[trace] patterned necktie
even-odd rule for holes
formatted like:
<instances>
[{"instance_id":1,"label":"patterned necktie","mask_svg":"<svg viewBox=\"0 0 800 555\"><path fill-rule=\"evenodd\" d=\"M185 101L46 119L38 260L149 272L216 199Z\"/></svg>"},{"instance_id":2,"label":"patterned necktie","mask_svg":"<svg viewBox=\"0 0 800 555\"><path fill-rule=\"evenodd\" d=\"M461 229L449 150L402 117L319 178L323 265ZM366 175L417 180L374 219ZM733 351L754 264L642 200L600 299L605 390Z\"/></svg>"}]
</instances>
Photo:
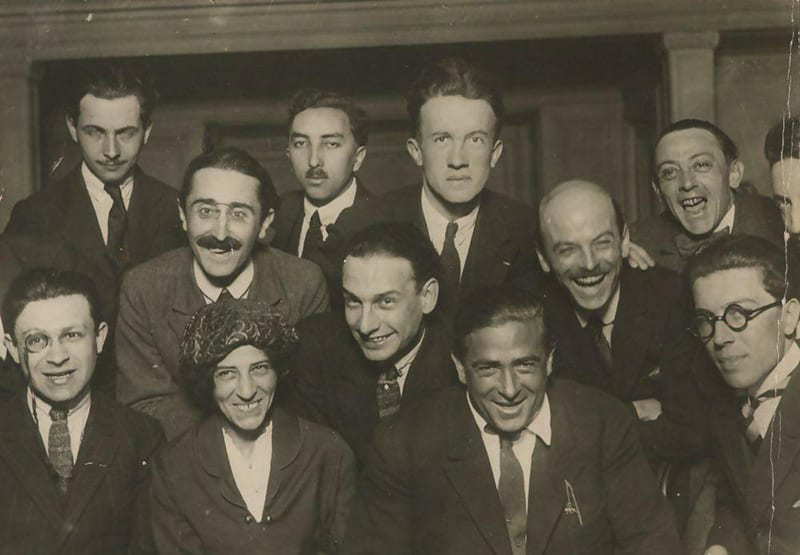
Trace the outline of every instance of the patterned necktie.
<instances>
[{"instance_id":1,"label":"patterned necktie","mask_svg":"<svg viewBox=\"0 0 800 555\"><path fill-rule=\"evenodd\" d=\"M611 348L603 332L604 325L599 315L595 313L591 313L587 320L587 327L594 343L601 361L606 371L610 372L613 367L613 361Z\"/></svg>"},{"instance_id":2,"label":"patterned necktie","mask_svg":"<svg viewBox=\"0 0 800 555\"><path fill-rule=\"evenodd\" d=\"M216 302L220 302L234 300L236 299L232 295L227 288L223 288L218 297L216 301Z\"/></svg>"},{"instance_id":3,"label":"patterned necktie","mask_svg":"<svg viewBox=\"0 0 800 555\"><path fill-rule=\"evenodd\" d=\"M741 412L744 418L745 435L753 451L757 454L762 438L757 424L754 419L756 411L763 402L768 399L781 398L784 389L770 389L761 394L756 397L744 397Z\"/></svg>"},{"instance_id":4,"label":"patterned necktie","mask_svg":"<svg viewBox=\"0 0 800 555\"><path fill-rule=\"evenodd\" d=\"M321 221L320 219L318 210L315 210L311 218L310 219L308 229L305 237L302 255L303 258L308 258L309 255L317 249L322 246L323 242Z\"/></svg>"},{"instance_id":5,"label":"patterned necktie","mask_svg":"<svg viewBox=\"0 0 800 555\"><path fill-rule=\"evenodd\" d=\"M376 398L379 418L383 419L396 413L400 409L401 392L398 380L400 374L393 364L389 367L380 373L377 382Z\"/></svg>"},{"instance_id":6,"label":"patterned necktie","mask_svg":"<svg viewBox=\"0 0 800 555\"><path fill-rule=\"evenodd\" d=\"M498 483L498 492L504 511L506 524L514 555L525 553L525 548L527 532L527 520L523 471L520 463L512 449L514 441L506 435L500 435L500 475Z\"/></svg>"},{"instance_id":7,"label":"patterned necktie","mask_svg":"<svg viewBox=\"0 0 800 555\"><path fill-rule=\"evenodd\" d=\"M679 254L683 258L688 258L700 252L714 241L722 237L730 234L730 230L727 226L722 229L702 239L698 239L690 236L682 232L674 236L675 244Z\"/></svg>"},{"instance_id":8,"label":"patterned necktie","mask_svg":"<svg viewBox=\"0 0 800 555\"><path fill-rule=\"evenodd\" d=\"M443 246L440 257L442 272L443 289L447 292L447 295L455 299L459 284L461 266L459 256L455 244L455 239L458 229L458 224L454 222L449 222L446 228Z\"/></svg>"},{"instance_id":9,"label":"patterned necktie","mask_svg":"<svg viewBox=\"0 0 800 555\"><path fill-rule=\"evenodd\" d=\"M58 481L58 486L62 493L66 494L73 467L73 456L71 451L71 447L69 431L67 423L67 411L62 409L58 409L52 408L50 412L51 424L48 437L48 457L57 475Z\"/></svg>"},{"instance_id":10,"label":"patterned necktie","mask_svg":"<svg viewBox=\"0 0 800 555\"><path fill-rule=\"evenodd\" d=\"M121 191L119 185L108 184L104 185L105 190L111 197L113 201L108 220L107 248L118 265L123 266L127 263L127 254L124 242L127 223L127 215L123 200Z\"/></svg>"}]
</instances>

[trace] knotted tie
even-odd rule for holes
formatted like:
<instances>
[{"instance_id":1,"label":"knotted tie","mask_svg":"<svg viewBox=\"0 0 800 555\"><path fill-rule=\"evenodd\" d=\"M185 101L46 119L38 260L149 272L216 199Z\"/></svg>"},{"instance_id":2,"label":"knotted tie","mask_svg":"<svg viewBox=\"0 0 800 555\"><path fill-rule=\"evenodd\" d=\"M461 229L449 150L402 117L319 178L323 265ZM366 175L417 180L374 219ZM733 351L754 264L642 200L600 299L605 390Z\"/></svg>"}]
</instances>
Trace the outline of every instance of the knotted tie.
<instances>
[{"instance_id":1,"label":"knotted tie","mask_svg":"<svg viewBox=\"0 0 800 555\"><path fill-rule=\"evenodd\" d=\"M322 246L323 242L321 221L320 219L318 210L315 210L309 222L309 226L305 237L302 255L303 258L308 258L308 255L317 249Z\"/></svg>"},{"instance_id":2,"label":"knotted tie","mask_svg":"<svg viewBox=\"0 0 800 555\"><path fill-rule=\"evenodd\" d=\"M713 242L721 237L729 234L729 227L727 227L713 233L709 236L699 239L691 237L683 232L675 235L674 239L679 255L683 258L688 258L700 252Z\"/></svg>"},{"instance_id":3,"label":"knotted tie","mask_svg":"<svg viewBox=\"0 0 800 555\"><path fill-rule=\"evenodd\" d=\"M68 488L68 484L73 468L73 456L71 451L71 447L69 431L67 424L67 410L59 409L52 408L50 412L51 424L48 437L48 457L58 477L58 486L62 493L66 493Z\"/></svg>"},{"instance_id":4,"label":"knotted tie","mask_svg":"<svg viewBox=\"0 0 800 555\"><path fill-rule=\"evenodd\" d=\"M440 257L440 261L442 269L442 274L443 288L451 298L455 299L459 284L461 266L459 256L455 244L455 239L458 229L458 224L454 222L448 222L445 232L445 237Z\"/></svg>"},{"instance_id":5,"label":"knotted tie","mask_svg":"<svg viewBox=\"0 0 800 555\"><path fill-rule=\"evenodd\" d=\"M606 371L612 370L613 361L611 348L603 332L604 324L599 314L591 313L587 320L587 327L598 352L600 359L603 364Z\"/></svg>"},{"instance_id":6,"label":"knotted tie","mask_svg":"<svg viewBox=\"0 0 800 555\"><path fill-rule=\"evenodd\" d=\"M512 448L514 441L508 435L500 435L500 475L498 483L498 491L501 503L504 509L505 520L514 555L525 553L527 530L527 520L523 469Z\"/></svg>"},{"instance_id":7,"label":"knotted tie","mask_svg":"<svg viewBox=\"0 0 800 555\"><path fill-rule=\"evenodd\" d=\"M235 300L235 297L231 294L227 288L223 288L218 297L216 301L217 302L227 301L231 300Z\"/></svg>"},{"instance_id":8,"label":"knotted tie","mask_svg":"<svg viewBox=\"0 0 800 555\"><path fill-rule=\"evenodd\" d=\"M755 413L761 404L766 400L781 397L784 389L770 389L755 397L746 396L743 400L743 404L741 408L741 412L744 418L745 434L749 443L754 453L758 452L762 439L758 426L754 419Z\"/></svg>"},{"instance_id":9,"label":"knotted tie","mask_svg":"<svg viewBox=\"0 0 800 555\"><path fill-rule=\"evenodd\" d=\"M107 248L118 265L123 266L127 261L127 253L125 249L124 242L127 223L127 215L123 200L121 191L119 186L114 184L105 184L104 189L112 199L113 203L109 213L108 222Z\"/></svg>"},{"instance_id":10,"label":"knotted tie","mask_svg":"<svg viewBox=\"0 0 800 555\"><path fill-rule=\"evenodd\" d=\"M379 374L377 383L376 398L379 418L382 419L396 413L400 409L401 393L398 378L400 375L399 371L392 365Z\"/></svg>"}]
</instances>

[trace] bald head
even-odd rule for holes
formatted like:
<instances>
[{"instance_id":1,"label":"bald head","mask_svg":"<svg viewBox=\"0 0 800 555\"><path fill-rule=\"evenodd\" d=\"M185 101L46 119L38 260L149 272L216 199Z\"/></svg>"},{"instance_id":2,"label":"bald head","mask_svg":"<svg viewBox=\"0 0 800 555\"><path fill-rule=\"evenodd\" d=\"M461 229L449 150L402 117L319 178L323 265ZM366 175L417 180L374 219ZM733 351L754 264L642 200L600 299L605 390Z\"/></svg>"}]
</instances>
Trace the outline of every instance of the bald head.
<instances>
[{"instance_id":1,"label":"bald head","mask_svg":"<svg viewBox=\"0 0 800 555\"><path fill-rule=\"evenodd\" d=\"M577 305L584 310L599 310L607 305L617 288L622 264L623 250L627 250L627 241L621 216L609 194L597 184L579 180L572 180L559 184L542 198L539 211L541 238L539 256L543 268L554 275L570 294Z\"/></svg>"}]
</instances>

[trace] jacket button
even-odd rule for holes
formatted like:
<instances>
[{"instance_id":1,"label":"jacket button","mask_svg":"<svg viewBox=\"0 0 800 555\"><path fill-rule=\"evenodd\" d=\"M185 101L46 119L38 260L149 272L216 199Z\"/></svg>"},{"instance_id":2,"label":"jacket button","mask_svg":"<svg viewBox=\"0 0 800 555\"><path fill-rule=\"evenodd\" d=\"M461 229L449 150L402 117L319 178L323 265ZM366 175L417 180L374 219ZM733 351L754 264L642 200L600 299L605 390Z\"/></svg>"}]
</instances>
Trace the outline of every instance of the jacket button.
<instances>
[{"instance_id":1,"label":"jacket button","mask_svg":"<svg viewBox=\"0 0 800 555\"><path fill-rule=\"evenodd\" d=\"M249 524L253 522L253 517L249 514L245 516L245 522Z\"/></svg>"},{"instance_id":2,"label":"jacket button","mask_svg":"<svg viewBox=\"0 0 800 555\"><path fill-rule=\"evenodd\" d=\"M264 520L266 521L264 522L270 523L272 519L270 515L267 515Z\"/></svg>"}]
</instances>

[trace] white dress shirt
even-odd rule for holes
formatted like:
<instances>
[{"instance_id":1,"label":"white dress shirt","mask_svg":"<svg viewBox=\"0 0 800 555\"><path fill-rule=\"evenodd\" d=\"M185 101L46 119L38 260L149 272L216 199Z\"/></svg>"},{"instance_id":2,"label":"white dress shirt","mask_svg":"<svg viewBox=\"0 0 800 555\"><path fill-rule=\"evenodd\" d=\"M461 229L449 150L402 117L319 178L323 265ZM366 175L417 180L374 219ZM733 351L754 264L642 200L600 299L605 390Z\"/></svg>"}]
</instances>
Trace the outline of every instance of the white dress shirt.
<instances>
[{"instance_id":1,"label":"white dress shirt","mask_svg":"<svg viewBox=\"0 0 800 555\"><path fill-rule=\"evenodd\" d=\"M342 211L352 206L355 201L357 186L355 177L352 177L348 186L335 198L326 204L318 207L311 203L308 199L308 197L304 197L304 216L301 227L299 239L297 255L302 257L305 239L309 228L311 218L316 210L319 214L321 229L321 233L323 241L327 240L328 233L327 227L335 223L340 215Z\"/></svg>"},{"instance_id":2,"label":"white dress shirt","mask_svg":"<svg viewBox=\"0 0 800 555\"><path fill-rule=\"evenodd\" d=\"M0 318L0 360L4 360L7 355L7 348L4 340L5 334L2 321L2 318Z\"/></svg>"},{"instance_id":3,"label":"white dress shirt","mask_svg":"<svg viewBox=\"0 0 800 555\"><path fill-rule=\"evenodd\" d=\"M404 389L404 385L407 379L409 370L419 351L425 335L425 331L423 331L422 335L416 345L405 355L395 363L395 367L399 373L397 380L401 395L402 395Z\"/></svg>"},{"instance_id":4,"label":"white dress shirt","mask_svg":"<svg viewBox=\"0 0 800 555\"><path fill-rule=\"evenodd\" d=\"M433 204L427 188L423 185L421 195L421 203L422 211L430 239L436 250L440 255L443 249L447 226L449 221ZM453 221L459 225L454 240L460 263L460 276L463 273L475 228L480 205L477 205L470 213Z\"/></svg>"},{"instance_id":5,"label":"white dress shirt","mask_svg":"<svg viewBox=\"0 0 800 555\"><path fill-rule=\"evenodd\" d=\"M81 167L81 172L89 194L102 235L104 243L108 243L108 224L109 216L113 203L112 197L105 191L105 187L101 180L94 175L84 161ZM129 206L134 184L133 175L131 175L119 186L122 196L122 198L126 211Z\"/></svg>"},{"instance_id":6,"label":"white dress shirt","mask_svg":"<svg viewBox=\"0 0 800 555\"><path fill-rule=\"evenodd\" d=\"M793 341L788 350L775 367L768 375L756 392L752 397L757 398L768 391L785 389L791 378L794 370L800 363L800 347ZM742 409L742 414L746 418L753 414L753 420L749 429L756 431L761 438L765 437L768 429L781 400L781 396L763 399L758 406L754 414L749 399Z\"/></svg>"},{"instance_id":7,"label":"white dress shirt","mask_svg":"<svg viewBox=\"0 0 800 555\"><path fill-rule=\"evenodd\" d=\"M237 487L251 515L260 523L262 518L271 468L272 446L272 423L270 422L256 440L252 452L249 456L241 452L235 444L230 432L224 426L222 429L228 461Z\"/></svg>"},{"instance_id":8,"label":"white dress shirt","mask_svg":"<svg viewBox=\"0 0 800 555\"><path fill-rule=\"evenodd\" d=\"M548 397L545 393L542 404L535 416L513 444L512 449L520 464L523 472L526 504L526 509L530 490L530 479L532 464L532 457L535 449L537 435L548 447L551 443L551 416ZM487 422L477 411L473 405L468 393L467 394L468 404L476 424L480 431L482 440L489 459L495 485L498 486L500 477L500 437L495 433L487 431Z\"/></svg>"},{"instance_id":9,"label":"white dress shirt","mask_svg":"<svg viewBox=\"0 0 800 555\"><path fill-rule=\"evenodd\" d=\"M70 437L70 446L73 458L73 462L77 461L78 455L91 405L91 394L87 393L78 405L69 410L67 414L67 425ZM49 433L52 422L50 415L51 406L45 401L34 394L32 390L28 388L27 397L29 410L38 428L45 450L49 457Z\"/></svg>"},{"instance_id":10,"label":"white dress shirt","mask_svg":"<svg viewBox=\"0 0 800 555\"><path fill-rule=\"evenodd\" d=\"M609 347L611 347L611 341L620 295L620 285L618 284L616 290L612 296L608 306L602 318L603 326L602 330L604 337L608 343ZM588 323L585 317L580 312L576 311L575 313L581 327L585 329Z\"/></svg>"},{"instance_id":11,"label":"white dress shirt","mask_svg":"<svg viewBox=\"0 0 800 555\"><path fill-rule=\"evenodd\" d=\"M717 232L727 227L728 229L728 233L732 233L734 223L735 215L735 205L732 201L730 208L722 219L713 231Z\"/></svg>"},{"instance_id":12,"label":"white dress shirt","mask_svg":"<svg viewBox=\"0 0 800 555\"><path fill-rule=\"evenodd\" d=\"M235 299L248 298L249 292L254 276L254 264L251 258L245 268L226 289ZM223 289L211 283L206 276L197 260L193 260L193 272L196 282L204 297L206 304L211 304L217 300Z\"/></svg>"}]
</instances>

